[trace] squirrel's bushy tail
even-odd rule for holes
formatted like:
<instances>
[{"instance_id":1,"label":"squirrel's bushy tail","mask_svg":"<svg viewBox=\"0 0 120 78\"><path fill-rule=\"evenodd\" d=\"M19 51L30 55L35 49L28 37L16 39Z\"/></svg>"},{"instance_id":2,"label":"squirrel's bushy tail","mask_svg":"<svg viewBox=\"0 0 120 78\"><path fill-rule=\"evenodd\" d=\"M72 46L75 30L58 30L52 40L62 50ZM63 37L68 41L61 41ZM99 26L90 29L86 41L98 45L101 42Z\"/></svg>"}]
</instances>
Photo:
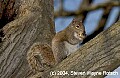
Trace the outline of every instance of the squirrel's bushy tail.
<instances>
[{"instance_id":1,"label":"squirrel's bushy tail","mask_svg":"<svg viewBox=\"0 0 120 78\"><path fill-rule=\"evenodd\" d=\"M34 43L30 48L28 52L27 53L27 59L30 67L34 72L38 71L42 72L47 69L54 65L55 65L55 61L51 47L46 44L36 43Z\"/></svg>"}]
</instances>

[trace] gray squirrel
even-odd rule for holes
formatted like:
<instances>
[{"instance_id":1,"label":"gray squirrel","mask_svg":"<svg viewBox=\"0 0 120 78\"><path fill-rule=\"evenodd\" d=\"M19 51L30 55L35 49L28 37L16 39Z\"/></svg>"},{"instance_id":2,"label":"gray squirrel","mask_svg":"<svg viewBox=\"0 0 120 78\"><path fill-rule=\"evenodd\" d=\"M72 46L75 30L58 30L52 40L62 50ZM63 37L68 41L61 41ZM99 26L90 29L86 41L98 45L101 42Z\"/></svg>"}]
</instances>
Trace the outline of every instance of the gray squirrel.
<instances>
[{"instance_id":1,"label":"gray squirrel","mask_svg":"<svg viewBox=\"0 0 120 78\"><path fill-rule=\"evenodd\" d=\"M63 30L57 33L56 34L52 40L52 47L48 44L42 44L38 42L39 43L35 43L32 45L27 53L27 58L30 68L34 70L34 71L38 70L36 71L44 71L46 69L50 68L50 67L55 65L59 63L63 60L70 54L76 50L78 49L77 46L80 42L81 43L86 36L85 28L82 22L79 18L74 18L72 22Z\"/></svg>"},{"instance_id":2,"label":"gray squirrel","mask_svg":"<svg viewBox=\"0 0 120 78\"><path fill-rule=\"evenodd\" d=\"M56 63L58 63L62 61L64 59L70 54L78 49L77 46L80 42L81 43L86 36L85 28L82 22L79 18L74 18L72 22L63 30L57 33L52 40L52 49L55 59Z\"/></svg>"}]
</instances>

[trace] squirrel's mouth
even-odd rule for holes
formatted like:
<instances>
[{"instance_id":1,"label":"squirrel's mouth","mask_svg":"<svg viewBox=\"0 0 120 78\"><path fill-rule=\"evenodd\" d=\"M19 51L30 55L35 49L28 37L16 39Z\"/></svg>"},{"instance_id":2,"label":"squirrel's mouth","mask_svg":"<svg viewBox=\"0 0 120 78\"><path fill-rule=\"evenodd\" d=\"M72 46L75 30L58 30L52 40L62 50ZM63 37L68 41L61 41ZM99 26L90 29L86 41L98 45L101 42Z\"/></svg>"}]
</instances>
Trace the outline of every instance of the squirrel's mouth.
<instances>
[{"instance_id":1,"label":"squirrel's mouth","mask_svg":"<svg viewBox=\"0 0 120 78\"><path fill-rule=\"evenodd\" d=\"M85 38L81 37L78 37L79 40L83 40Z\"/></svg>"},{"instance_id":2,"label":"squirrel's mouth","mask_svg":"<svg viewBox=\"0 0 120 78\"><path fill-rule=\"evenodd\" d=\"M85 36L77 33L75 31L74 33L74 37L82 41L84 38L85 40Z\"/></svg>"}]
</instances>

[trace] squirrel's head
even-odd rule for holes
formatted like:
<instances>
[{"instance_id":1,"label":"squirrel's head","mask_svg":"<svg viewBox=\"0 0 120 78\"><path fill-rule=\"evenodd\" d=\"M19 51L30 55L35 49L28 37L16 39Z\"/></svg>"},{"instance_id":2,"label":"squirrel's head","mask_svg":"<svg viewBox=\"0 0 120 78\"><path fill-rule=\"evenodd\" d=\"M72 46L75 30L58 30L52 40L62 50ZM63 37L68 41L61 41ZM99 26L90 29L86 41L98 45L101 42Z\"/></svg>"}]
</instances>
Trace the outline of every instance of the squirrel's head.
<instances>
[{"instance_id":1,"label":"squirrel's head","mask_svg":"<svg viewBox=\"0 0 120 78\"><path fill-rule=\"evenodd\" d=\"M81 20L74 18L76 19L72 19L74 20L72 21L70 26L72 26L69 28L72 28L74 37L81 41L83 41L83 40L86 36L85 28Z\"/></svg>"}]
</instances>

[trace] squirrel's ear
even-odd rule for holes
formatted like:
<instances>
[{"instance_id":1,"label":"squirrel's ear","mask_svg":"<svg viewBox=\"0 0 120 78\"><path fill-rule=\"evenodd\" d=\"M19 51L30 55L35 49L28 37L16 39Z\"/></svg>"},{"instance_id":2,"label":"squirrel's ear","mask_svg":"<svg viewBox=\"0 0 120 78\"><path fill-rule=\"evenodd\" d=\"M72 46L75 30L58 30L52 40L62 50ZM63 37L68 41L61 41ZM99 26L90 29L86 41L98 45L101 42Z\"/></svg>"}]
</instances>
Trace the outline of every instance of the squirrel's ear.
<instances>
[{"instance_id":1,"label":"squirrel's ear","mask_svg":"<svg viewBox=\"0 0 120 78\"><path fill-rule=\"evenodd\" d=\"M72 21L72 23L75 23L76 21L75 17Z\"/></svg>"}]
</instances>

